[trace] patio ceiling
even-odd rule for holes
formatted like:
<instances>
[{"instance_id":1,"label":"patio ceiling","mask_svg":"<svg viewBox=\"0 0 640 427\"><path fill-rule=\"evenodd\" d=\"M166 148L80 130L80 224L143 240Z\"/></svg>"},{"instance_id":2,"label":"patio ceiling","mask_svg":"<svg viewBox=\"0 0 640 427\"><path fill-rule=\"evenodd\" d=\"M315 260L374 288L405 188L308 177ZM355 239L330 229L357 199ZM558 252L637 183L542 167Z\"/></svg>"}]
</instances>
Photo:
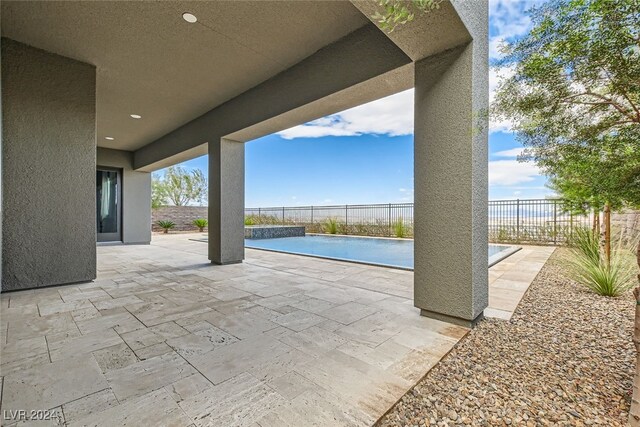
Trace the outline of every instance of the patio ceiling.
<instances>
[{"instance_id":1,"label":"patio ceiling","mask_svg":"<svg viewBox=\"0 0 640 427\"><path fill-rule=\"evenodd\" d=\"M2 36L39 48L95 65L97 69L97 146L133 151L154 141L178 127L270 78L369 22L350 2L93 2L79 1L75 2L2 1ZM183 11L192 13L199 19L194 25L182 19ZM130 114L139 114L143 119L132 119Z\"/></svg>"}]
</instances>

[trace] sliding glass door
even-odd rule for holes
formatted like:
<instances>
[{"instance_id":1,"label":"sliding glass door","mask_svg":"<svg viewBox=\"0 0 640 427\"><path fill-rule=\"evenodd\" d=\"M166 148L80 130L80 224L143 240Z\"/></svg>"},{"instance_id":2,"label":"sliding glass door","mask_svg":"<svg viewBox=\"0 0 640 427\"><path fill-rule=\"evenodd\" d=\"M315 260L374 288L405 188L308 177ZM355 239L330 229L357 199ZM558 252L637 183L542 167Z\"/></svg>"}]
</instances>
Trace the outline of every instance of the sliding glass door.
<instances>
[{"instance_id":1,"label":"sliding glass door","mask_svg":"<svg viewBox=\"0 0 640 427\"><path fill-rule=\"evenodd\" d=\"M97 223L97 242L121 241L121 172L116 169L104 169L98 169L96 181L97 187L96 191Z\"/></svg>"}]
</instances>

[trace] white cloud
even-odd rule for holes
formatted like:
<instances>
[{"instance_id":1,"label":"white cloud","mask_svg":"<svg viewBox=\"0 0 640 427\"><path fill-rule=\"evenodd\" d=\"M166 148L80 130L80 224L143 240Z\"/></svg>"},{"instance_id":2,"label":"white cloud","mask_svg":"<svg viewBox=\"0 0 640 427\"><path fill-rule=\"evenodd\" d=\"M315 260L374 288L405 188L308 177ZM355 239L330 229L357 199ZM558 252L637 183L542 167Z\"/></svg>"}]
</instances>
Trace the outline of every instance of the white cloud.
<instances>
[{"instance_id":1,"label":"white cloud","mask_svg":"<svg viewBox=\"0 0 640 427\"><path fill-rule=\"evenodd\" d=\"M501 57L501 45L505 42L505 38L501 35L497 36L491 37L489 39L489 59L497 59Z\"/></svg>"},{"instance_id":2,"label":"white cloud","mask_svg":"<svg viewBox=\"0 0 640 427\"><path fill-rule=\"evenodd\" d=\"M541 175L540 170L535 164L518 162L517 160L498 160L489 162L489 185L493 185L510 186L530 182Z\"/></svg>"},{"instance_id":3,"label":"white cloud","mask_svg":"<svg viewBox=\"0 0 640 427\"><path fill-rule=\"evenodd\" d=\"M398 190L401 194L401 196L397 198L397 202L405 203L406 202L413 202L414 198L414 189L412 188L399 188Z\"/></svg>"},{"instance_id":4,"label":"white cloud","mask_svg":"<svg viewBox=\"0 0 640 427\"><path fill-rule=\"evenodd\" d=\"M521 147L519 148L515 148L507 150L499 151L492 154L495 156L500 157L515 158L520 155L521 155L524 150L525 149Z\"/></svg>"},{"instance_id":5,"label":"white cloud","mask_svg":"<svg viewBox=\"0 0 640 427\"><path fill-rule=\"evenodd\" d=\"M507 41L513 41L523 36L533 27L530 19L524 12L533 6L538 5L543 1L540 0L489 0L489 11L491 31L492 34L489 39L489 58L493 61L500 59L502 56L500 49L501 44ZM493 102L497 86L500 80L512 76L514 72L512 66L499 69L493 68L490 70L489 79L490 102ZM497 120L490 117L489 126L489 132L512 132L512 123L507 120Z\"/></svg>"},{"instance_id":6,"label":"white cloud","mask_svg":"<svg viewBox=\"0 0 640 427\"><path fill-rule=\"evenodd\" d=\"M518 0L489 0L489 7L490 24L493 28L493 33L498 35L490 37L490 45L493 41L493 49L490 49L490 58L495 59L500 57L500 53L497 47L499 40L512 40L525 34L530 30L532 25L530 19L524 12L531 7L537 4L540 4L540 0L530 0L526 1Z\"/></svg>"},{"instance_id":7,"label":"white cloud","mask_svg":"<svg viewBox=\"0 0 640 427\"><path fill-rule=\"evenodd\" d=\"M277 133L283 138L290 139L305 137L314 138L328 136L356 136L364 134L374 134L394 136L409 135L413 133L413 89L412 89L387 97L332 115L298 126Z\"/></svg>"}]
</instances>

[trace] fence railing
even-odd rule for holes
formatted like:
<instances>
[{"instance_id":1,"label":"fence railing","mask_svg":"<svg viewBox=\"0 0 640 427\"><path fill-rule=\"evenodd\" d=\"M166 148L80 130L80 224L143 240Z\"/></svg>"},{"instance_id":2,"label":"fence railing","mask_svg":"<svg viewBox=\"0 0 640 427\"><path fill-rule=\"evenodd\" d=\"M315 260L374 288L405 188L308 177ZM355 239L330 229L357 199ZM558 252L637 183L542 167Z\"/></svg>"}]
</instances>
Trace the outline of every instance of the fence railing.
<instances>
[{"instance_id":1,"label":"fence railing","mask_svg":"<svg viewBox=\"0 0 640 427\"><path fill-rule=\"evenodd\" d=\"M398 237L412 237L414 225L414 203L391 203L387 204L312 206L245 208L245 221L247 225L256 224L273 224L304 225L309 233L319 233L335 231L340 234ZM509 200L489 201L488 229L490 242L562 244L566 242L577 227L589 227L593 219L592 215L573 215L562 200L550 199L519 199Z\"/></svg>"},{"instance_id":2,"label":"fence railing","mask_svg":"<svg viewBox=\"0 0 640 427\"><path fill-rule=\"evenodd\" d=\"M593 214L583 215L573 214L563 200L551 199L523 199L521 200L502 200L489 202L489 240L493 242L509 242L561 244L569 240L577 227L590 227L593 220Z\"/></svg>"}]
</instances>

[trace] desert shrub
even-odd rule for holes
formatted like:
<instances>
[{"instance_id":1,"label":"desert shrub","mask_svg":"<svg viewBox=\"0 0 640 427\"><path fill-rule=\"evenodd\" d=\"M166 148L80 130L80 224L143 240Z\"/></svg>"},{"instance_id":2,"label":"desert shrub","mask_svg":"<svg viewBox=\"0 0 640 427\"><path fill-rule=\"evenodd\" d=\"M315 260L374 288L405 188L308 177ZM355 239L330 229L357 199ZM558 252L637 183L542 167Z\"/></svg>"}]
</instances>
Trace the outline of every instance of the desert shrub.
<instances>
[{"instance_id":1,"label":"desert shrub","mask_svg":"<svg viewBox=\"0 0 640 427\"><path fill-rule=\"evenodd\" d=\"M198 218L193 221L193 226L194 224L198 228L200 232L203 232L205 227L208 225L208 220L203 218Z\"/></svg>"},{"instance_id":2,"label":"desert shrub","mask_svg":"<svg viewBox=\"0 0 640 427\"><path fill-rule=\"evenodd\" d=\"M574 253L583 258L589 259L592 263L596 264L601 261L600 250L600 244L599 237L590 230L586 228L576 228L568 240L568 244Z\"/></svg>"},{"instance_id":3,"label":"desert shrub","mask_svg":"<svg viewBox=\"0 0 640 427\"><path fill-rule=\"evenodd\" d=\"M395 236L399 238L403 238L406 237L407 233L407 228L402 218L400 218L394 222L393 227Z\"/></svg>"},{"instance_id":4,"label":"desert shrub","mask_svg":"<svg viewBox=\"0 0 640 427\"><path fill-rule=\"evenodd\" d=\"M610 263L606 262L601 252L599 237L590 230L585 228L576 228L569 242L571 253L568 266L569 273L572 279L588 288L593 292L603 296L617 297L633 287L635 283L634 278L635 271L632 254L628 249L623 247L620 239L612 250Z\"/></svg>"},{"instance_id":5,"label":"desert shrub","mask_svg":"<svg viewBox=\"0 0 640 427\"><path fill-rule=\"evenodd\" d=\"M334 218L327 218L324 223L323 230L325 233L332 234L337 234L338 232L338 223L336 219Z\"/></svg>"},{"instance_id":6,"label":"desert shrub","mask_svg":"<svg viewBox=\"0 0 640 427\"><path fill-rule=\"evenodd\" d=\"M167 234L170 229L175 227L176 224L172 221L168 220L159 220L157 223L160 228L162 228L164 233Z\"/></svg>"}]
</instances>

